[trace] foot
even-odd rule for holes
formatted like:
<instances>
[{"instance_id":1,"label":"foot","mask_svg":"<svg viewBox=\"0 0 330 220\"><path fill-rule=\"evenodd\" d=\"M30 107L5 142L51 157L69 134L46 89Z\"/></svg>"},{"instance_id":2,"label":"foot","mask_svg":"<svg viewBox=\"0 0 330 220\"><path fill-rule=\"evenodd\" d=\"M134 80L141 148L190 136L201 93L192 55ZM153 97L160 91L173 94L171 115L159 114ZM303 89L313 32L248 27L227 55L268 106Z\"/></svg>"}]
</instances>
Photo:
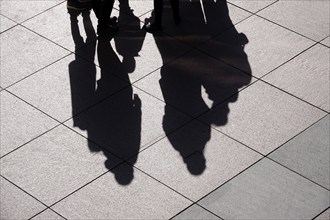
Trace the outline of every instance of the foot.
<instances>
[{"instance_id":1,"label":"foot","mask_svg":"<svg viewBox=\"0 0 330 220\"><path fill-rule=\"evenodd\" d=\"M117 25L117 17L115 16L111 17L110 16L109 23L108 24L112 26L115 25Z\"/></svg>"},{"instance_id":2,"label":"foot","mask_svg":"<svg viewBox=\"0 0 330 220\"><path fill-rule=\"evenodd\" d=\"M154 23L150 23L145 25L144 24L143 29L147 32L152 33L160 31L164 30L163 29L162 25L159 25Z\"/></svg>"}]
</instances>

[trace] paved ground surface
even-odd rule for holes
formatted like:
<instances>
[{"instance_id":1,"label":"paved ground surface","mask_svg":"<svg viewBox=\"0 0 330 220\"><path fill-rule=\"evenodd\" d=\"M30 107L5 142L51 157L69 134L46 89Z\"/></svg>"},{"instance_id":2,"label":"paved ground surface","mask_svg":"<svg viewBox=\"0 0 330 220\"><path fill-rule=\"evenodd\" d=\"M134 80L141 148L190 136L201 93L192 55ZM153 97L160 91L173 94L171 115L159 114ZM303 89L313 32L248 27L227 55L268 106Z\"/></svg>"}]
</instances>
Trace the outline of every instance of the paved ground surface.
<instances>
[{"instance_id":1,"label":"paved ground surface","mask_svg":"<svg viewBox=\"0 0 330 220\"><path fill-rule=\"evenodd\" d=\"M329 169L329 113L330 109L329 72L329 0L258 0L204 1L205 19L199 1L180 1L182 21L179 26L174 25L170 7L166 1L164 13L164 33L146 34L141 28L146 18L150 17L153 4L151 0L133 0L129 2L132 12L124 2L116 4L113 14L119 17L120 31L115 34L107 33L96 39L95 29L97 22L93 12L70 18L64 0L1 0L1 153L0 157L1 173L1 219L244 219L329 219L330 190Z\"/></svg>"}]
</instances>

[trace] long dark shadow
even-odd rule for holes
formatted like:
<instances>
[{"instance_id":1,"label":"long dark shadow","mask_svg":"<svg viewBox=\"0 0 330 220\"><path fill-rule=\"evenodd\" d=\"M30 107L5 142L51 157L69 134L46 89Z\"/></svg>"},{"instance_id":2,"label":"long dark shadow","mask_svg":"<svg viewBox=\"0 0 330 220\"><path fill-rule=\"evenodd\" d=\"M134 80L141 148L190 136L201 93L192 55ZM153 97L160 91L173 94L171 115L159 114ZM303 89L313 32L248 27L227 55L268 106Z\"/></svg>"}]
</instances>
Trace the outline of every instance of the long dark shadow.
<instances>
[{"instance_id":1,"label":"long dark shadow","mask_svg":"<svg viewBox=\"0 0 330 220\"><path fill-rule=\"evenodd\" d=\"M97 56L101 72L100 79L96 80L96 66L76 56L76 59L70 63L69 68L72 98L72 109L74 126L86 131L89 139L89 151L96 152L102 151L107 158L104 164L114 175L117 182L122 185L127 185L134 179L134 170L132 166L122 166L122 169L112 169L118 161L118 158L125 160L130 158L130 163L135 164L140 147L141 125L141 101L137 95L133 94L133 90L130 84L128 74L135 71L135 62L134 58L141 49L145 34L140 28L139 22L134 25L125 25L115 36L112 32L104 33L95 41L89 42L90 37L95 39L95 31L89 16L89 12L82 13L84 26L87 37L85 43L81 36L76 16L71 16L71 26L73 39L77 48L85 47L78 52L86 59L93 61L96 54ZM114 36L117 50L123 57L123 61L121 61L115 52L111 44ZM139 36L135 41L128 39L127 33ZM120 23L123 19L120 15L118 19ZM82 111L93 105L99 103L85 111ZM131 42L125 48L125 42ZM125 10L129 8L127 1Z\"/></svg>"},{"instance_id":2,"label":"long dark shadow","mask_svg":"<svg viewBox=\"0 0 330 220\"><path fill-rule=\"evenodd\" d=\"M161 67L161 78L159 82L166 104L163 120L163 128L166 133L171 144L181 155L190 173L194 175L199 175L203 173L206 168L206 163L204 155L204 150L205 146L210 139L211 131L211 125L223 126L227 124L229 111L229 103L236 102L238 98L238 90L251 82L251 70L246 53L244 51L244 45L248 43L247 37L242 33L238 33L233 24L229 16L228 6L226 1L203 0L204 14L199 0L187 1L180 1L180 12L182 20L181 24L176 26L173 21L171 8L168 2L164 4L163 27L166 34L159 32L153 34L155 40L164 62L175 56L175 49L170 45L174 42L167 36L169 35L173 37L187 45L198 48L205 42L207 42L207 48L211 48L213 57L206 55L208 51L196 49L191 51L167 65ZM194 117L198 117L205 113L210 112L200 119L208 126L200 126L196 124L180 131L179 135L171 134L171 129L176 123L176 119L172 111L168 106L172 106ZM243 68L245 72L239 70L220 61L216 58L228 60L235 64L236 63ZM206 96L202 97L203 91ZM220 34L220 37L214 37Z\"/></svg>"}]
</instances>

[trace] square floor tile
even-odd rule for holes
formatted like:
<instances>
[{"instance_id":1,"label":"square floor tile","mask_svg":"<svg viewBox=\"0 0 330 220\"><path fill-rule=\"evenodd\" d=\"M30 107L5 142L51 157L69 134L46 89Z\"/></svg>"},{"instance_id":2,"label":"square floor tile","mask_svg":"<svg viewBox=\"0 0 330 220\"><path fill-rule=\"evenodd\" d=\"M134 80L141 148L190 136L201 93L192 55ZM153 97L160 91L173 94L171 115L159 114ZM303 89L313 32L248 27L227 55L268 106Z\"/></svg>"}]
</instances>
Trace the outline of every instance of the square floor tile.
<instances>
[{"instance_id":1,"label":"square floor tile","mask_svg":"<svg viewBox=\"0 0 330 220\"><path fill-rule=\"evenodd\" d=\"M4 88L28 76L38 70L52 63L62 57L68 54L68 51L65 50L49 41L26 29L20 26L17 26L5 32L0 35L1 51L0 55L1 63L0 73L1 75L1 86Z\"/></svg>"},{"instance_id":2,"label":"square floor tile","mask_svg":"<svg viewBox=\"0 0 330 220\"><path fill-rule=\"evenodd\" d=\"M329 47L330 47L330 37L325 38L323 41L320 42L323 44Z\"/></svg>"},{"instance_id":3,"label":"square floor tile","mask_svg":"<svg viewBox=\"0 0 330 220\"><path fill-rule=\"evenodd\" d=\"M306 101L326 111L330 112L330 67L329 69L330 49L322 45L317 45L302 54L265 77L264 80Z\"/></svg>"},{"instance_id":4,"label":"square floor tile","mask_svg":"<svg viewBox=\"0 0 330 220\"><path fill-rule=\"evenodd\" d=\"M129 87L112 96L106 100L74 118L66 123L67 126L71 127L81 134L123 159L127 159L135 155L131 160L131 164L136 162L138 152L156 142L167 134L170 133L190 120L190 118L170 107L165 109L165 103L153 97L138 89ZM163 118L166 110L176 119L172 123L165 127Z\"/></svg>"},{"instance_id":5,"label":"square floor tile","mask_svg":"<svg viewBox=\"0 0 330 220\"><path fill-rule=\"evenodd\" d=\"M291 169L327 188L330 189L330 121L329 123L330 118L329 115L287 143L270 155L270 157L278 162Z\"/></svg>"},{"instance_id":6,"label":"square floor tile","mask_svg":"<svg viewBox=\"0 0 330 220\"><path fill-rule=\"evenodd\" d=\"M253 151L225 136L205 125L199 122L192 122L139 154L138 160L135 166L184 195L195 202L258 160L261 156Z\"/></svg>"},{"instance_id":7,"label":"square floor tile","mask_svg":"<svg viewBox=\"0 0 330 220\"><path fill-rule=\"evenodd\" d=\"M314 40L319 41L325 37L329 36L330 32L329 28L330 22L330 2L321 0L311 1L307 1L291 0L287 1L283 0L284 1L279 1L262 11L257 14L290 29Z\"/></svg>"},{"instance_id":8,"label":"square floor tile","mask_svg":"<svg viewBox=\"0 0 330 220\"><path fill-rule=\"evenodd\" d=\"M317 220L329 220L330 218L330 209L328 209L316 218L314 219Z\"/></svg>"},{"instance_id":9,"label":"square floor tile","mask_svg":"<svg viewBox=\"0 0 330 220\"><path fill-rule=\"evenodd\" d=\"M104 98L114 93L128 85L127 83L115 76L110 72L102 70L93 64L82 59L77 56L71 55L48 67L33 75L21 82L9 88L9 90L30 103L58 120L62 122L81 112L81 111L98 102ZM103 90L101 90L96 94L95 90L97 86L102 86ZM105 80L98 80L101 76ZM108 85L102 84L103 82L108 83ZM112 61L109 62L111 65Z\"/></svg>"},{"instance_id":10,"label":"square floor tile","mask_svg":"<svg viewBox=\"0 0 330 220\"><path fill-rule=\"evenodd\" d=\"M197 205L193 205L178 215L171 219L176 220L189 220L187 219L194 220L202 220L209 219L207 220L216 219L221 219L216 216L208 211Z\"/></svg>"},{"instance_id":11,"label":"square floor tile","mask_svg":"<svg viewBox=\"0 0 330 220\"><path fill-rule=\"evenodd\" d=\"M24 144L37 137L48 130L55 126L56 126L57 122L53 120L41 112L34 108L24 102L6 91L2 91L0 94L1 106L1 115L0 144L1 142L0 151L0 157L1 157Z\"/></svg>"},{"instance_id":12,"label":"square floor tile","mask_svg":"<svg viewBox=\"0 0 330 220\"><path fill-rule=\"evenodd\" d=\"M228 2L232 3L232 4L247 10L254 13L268 6L276 1L277 0L251 0L247 1L241 0L228 0Z\"/></svg>"},{"instance_id":13,"label":"square floor tile","mask_svg":"<svg viewBox=\"0 0 330 220\"><path fill-rule=\"evenodd\" d=\"M0 16L0 32L6 31L7 30L12 27L16 25L17 24L13 21L1 15Z\"/></svg>"},{"instance_id":14,"label":"square floor tile","mask_svg":"<svg viewBox=\"0 0 330 220\"><path fill-rule=\"evenodd\" d=\"M251 15L250 13L243 10L230 4L227 5L227 1L203 1L203 7L202 9L200 1L195 1L185 0L180 2L180 12L181 22L178 26L174 24L173 13L169 2L164 2L163 21L163 26L164 32L172 36L184 43L191 46L195 46L205 41L206 41L222 32ZM147 18L152 21L151 12L141 17L141 21ZM157 36L157 33L153 35Z\"/></svg>"},{"instance_id":15,"label":"square floor tile","mask_svg":"<svg viewBox=\"0 0 330 220\"><path fill-rule=\"evenodd\" d=\"M97 20L93 11L92 10L88 16L88 12L84 18L80 14L76 19L73 15L71 20L70 16L67 12L66 1L61 4L43 13L24 23L23 25L43 36L60 45L67 49L72 51L85 45L85 44L96 40L96 33Z\"/></svg>"},{"instance_id":16,"label":"square floor tile","mask_svg":"<svg viewBox=\"0 0 330 220\"><path fill-rule=\"evenodd\" d=\"M190 115L195 117L206 111L238 92L243 87L247 85L254 80L251 76L224 63L195 50L186 54L163 67L162 67L160 71L156 71L145 78L137 82L135 85L162 100L168 105L176 108ZM241 54L239 58L243 64L245 60L244 54ZM231 102L236 98L233 96Z\"/></svg>"},{"instance_id":17,"label":"square floor tile","mask_svg":"<svg viewBox=\"0 0 330 220\"><path fill-rule=\"evenodd\" d=\"M1 10L0 10L2 15L6 16L19 23L24 21L52 7L61 2L63 2L63 0L41 0L43 1L35 0L14 0L12 1L1 1Z\"/></svg>"},{"instance_id":18,"label":"square floor tile","mask_svg":"<svg viewBox=\"0 0 330 220\"><path fill-rule=\"evenodd\" d=\"M0 175L0 201L1 199L0 208L0 213L1 219L28 219L36 214L46 208L46 207L39 202L35 199L2 177Z\"/></svg>"},{"instance_id":19,"label":"square floor tile","mask_svg":"<svg viewBox=\"0 0 330 220\"><path fill-rule=\"evenodd\" d=\"M284 63L313 44L313 42L307 39L270 22L256 16L253 16L235 26L224 33L200 46L201 50L236 67L257 77L261 77L280 65ZM241 63L237 57L241 51L247 55L247 62ZM235 50L231 50L231 48L235 48Z\"/></svg>"},{"instance_id":20,"label":"square floor tile","mask_svg":"<svg viewBox=\"0 0 330 220\"><path fill-rule=\"evenodd\" d=\"M114 169L116 173L124 172L128 169L134 169L134 178L130 184L125 186L118 185L113 179L111 174L107 174L98 179L57 204L52 208L57 212L69 219L168 219L192 203L175 192L136 169L125 164Z\"/></svg>"},{"instance_id":21,"label":"square floor tile","mask_svg":"<svg viewBox=\"0 0 330 220\"><path fill-rule=\"evenodd\" d=\"M1 167L1 174L38 199L48 205L51 205L84 185L100 175L107 171L104 165L106 159L108 159L108 167L112 163L112 167L118 164L119 160L115 157L110 158L105 156L96 145L89 142L83 137L69 129L62 126L58 127L26 145L13 153L8 155L0 159Z\"/></svg>"},{"instance_id":22,"label":"square floor tile","mask_svg":"<svg viewBox=\"0 0 330 220\"><path fill-rule=\"evenodd\" d=\"M32 218L31 220L64 220L66 219L62 217L50 209L48 209L46 210Z\"/></svg>"},{"instance_id":23,"label":"square floor tile","mask_svg":"<svg viewBox=\"0 0 330 220\"><path fill-rule=\"evenodd\" d=\"M219 126L215 123L213 123L216 128L228 135L236 139L263 154L269 153L312 124L326 115L326 113L267 84L259 81L239 93L236 102L221 104L201 118L204 122L213 121L217 122L217 118L222 118L223 114L218 113L227 112L227 123L223 123Z\"/></svg>"},{"instance_id":24,"label":"square floor tile","mask_svg":"<svg viewBox=\"0 0 330 220\"><path fill-rule=\"evenodd\" d=\"M222 218L227 219L311 219L319 213L329 206L330 199L330 195L328 191L294 173L275 163L265 158L246 171L227 183L199 202L199 204L205 207L209 210L217 214Z\"/></svg>"}]
</instances>

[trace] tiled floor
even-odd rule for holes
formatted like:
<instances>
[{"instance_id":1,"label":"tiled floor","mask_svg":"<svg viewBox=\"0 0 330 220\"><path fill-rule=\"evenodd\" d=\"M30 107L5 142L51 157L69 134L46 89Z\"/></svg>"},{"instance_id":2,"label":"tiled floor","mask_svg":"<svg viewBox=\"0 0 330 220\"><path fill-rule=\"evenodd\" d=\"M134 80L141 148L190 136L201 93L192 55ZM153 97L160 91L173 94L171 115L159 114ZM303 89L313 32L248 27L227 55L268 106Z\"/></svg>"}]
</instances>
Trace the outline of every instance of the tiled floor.
<instances>
[{"instance_id":1,"label":"tiled floor","mask_svg":"<svg viewBox=\"0 0 330 220\"><path fill-rule=\"evenodd\" d=\"M78 16L78 21L66 14L66 2L62 0L0 0L1 81L0 86L1 110L0 187L0 219L233 219L330 219L330 72L329 68L330 52L330 0L238 0L218 1L203 0L204 16L199 0L180 0L182 23L178 26L174 25L169 4L165 0L164 31L156 34L145 33L141 28L146 19L150 17L153 6L152 0L133 0L129 2L132 11L117 2L113 14L119 17L120 30L115 35L107 34L98 38L95 32L97 20L93 12Z\"/></svg>"}]
</instances>

